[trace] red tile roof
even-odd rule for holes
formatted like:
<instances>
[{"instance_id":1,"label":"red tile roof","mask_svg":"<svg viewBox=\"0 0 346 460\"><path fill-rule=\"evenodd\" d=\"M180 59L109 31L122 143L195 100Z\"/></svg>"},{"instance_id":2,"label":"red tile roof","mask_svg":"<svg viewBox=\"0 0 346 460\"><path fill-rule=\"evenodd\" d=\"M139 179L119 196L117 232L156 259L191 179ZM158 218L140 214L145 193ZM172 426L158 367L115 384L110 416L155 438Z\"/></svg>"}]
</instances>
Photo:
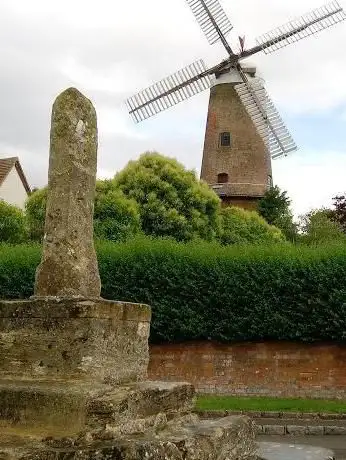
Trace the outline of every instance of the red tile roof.
<instances>
[{"instance_id":1,"label":"red tile roof","mask_svg":"<svg viewBox=\"0 0 346 460\"><path fill-rule=\"evenodd\" d=\"M15 167L24 187L26 190L28 194L32 191L31 190L23 171L19 161L18 157L13 157L9 158L6 158L0 159L0 187L12 169L14 167Z\"/></svg>"}]
</instances>

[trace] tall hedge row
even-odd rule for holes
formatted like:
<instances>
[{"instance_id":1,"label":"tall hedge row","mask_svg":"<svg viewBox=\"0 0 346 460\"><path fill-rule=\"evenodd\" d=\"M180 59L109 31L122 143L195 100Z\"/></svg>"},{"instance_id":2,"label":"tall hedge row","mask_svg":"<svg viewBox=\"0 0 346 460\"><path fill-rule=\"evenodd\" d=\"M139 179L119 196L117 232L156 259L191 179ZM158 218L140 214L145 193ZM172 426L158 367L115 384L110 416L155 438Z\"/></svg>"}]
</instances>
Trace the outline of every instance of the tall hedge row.
<instances>
[{"instance_id":1,"label":"tall hedge row","mask_svg":"<svg viewBox=\"0 0 346 460\"><path fill-rule=\"evenodd\" d=\"M125 244L102 243L97 247L103 288L102 294L105 298L148 303L153 309L151 341L178 341L194 339L211 339L225 341L259 340L268 339L311 341L332 340L346 340L346 245L314 248L284 245L264 247L222 247L210 244L180 244L169 241L135 240ZM39 263L40 251L39 246L21 246L15 247L1 246L0 251L0 298L23 298L32 295L35 267Z\"/></svg>"}]
</instances>

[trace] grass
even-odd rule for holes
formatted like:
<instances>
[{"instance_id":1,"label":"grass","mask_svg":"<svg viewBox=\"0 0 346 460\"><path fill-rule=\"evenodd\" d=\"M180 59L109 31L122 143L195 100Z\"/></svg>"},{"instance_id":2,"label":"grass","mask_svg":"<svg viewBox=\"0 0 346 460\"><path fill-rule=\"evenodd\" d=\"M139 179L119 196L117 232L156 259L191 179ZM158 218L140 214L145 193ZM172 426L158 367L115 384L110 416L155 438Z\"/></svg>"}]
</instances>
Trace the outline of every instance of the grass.
<instances>
[{"instance_id":1,"label":"grass","mask_svg":"<svg viewBox=\"0 0 346 460\"><path fill-rule=\"evenodd\" d=\"M305 412L346 413L346 401L307 399L286 399L263 397L244 397L244 398L232 396L199 395L197 399L196 408L199 410L211 411L215 410L254 411Z\"/></svg>"}]
</instances>

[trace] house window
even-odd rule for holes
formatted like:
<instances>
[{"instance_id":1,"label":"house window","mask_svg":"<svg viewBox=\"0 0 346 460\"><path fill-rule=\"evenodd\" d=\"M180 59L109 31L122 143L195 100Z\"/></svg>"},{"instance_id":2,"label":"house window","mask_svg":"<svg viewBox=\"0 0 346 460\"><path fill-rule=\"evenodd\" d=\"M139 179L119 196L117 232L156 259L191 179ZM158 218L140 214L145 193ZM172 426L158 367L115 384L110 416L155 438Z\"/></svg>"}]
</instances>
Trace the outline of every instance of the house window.
<instances>
[{"instance_id":1,"label":"house window","mask_svg":"<svg viewBox=\"0 0 346 460\"><path fill-rule=\"evenodd\" d=\"M230 132L222 132L220 135L219 145L222 147L227 147L231 146L231 136Z\"/></svg>"},{"instance_id":2,"label":"house window","mask_svg":"<svg viewBox=\"0 0 346 460\"><path fill-rule=\"evenodd\" d=\"M219 174L218 175L218 183L221 184L228 183L228 174L226 173L221 173Z\"/></svg>"}]
</instances>

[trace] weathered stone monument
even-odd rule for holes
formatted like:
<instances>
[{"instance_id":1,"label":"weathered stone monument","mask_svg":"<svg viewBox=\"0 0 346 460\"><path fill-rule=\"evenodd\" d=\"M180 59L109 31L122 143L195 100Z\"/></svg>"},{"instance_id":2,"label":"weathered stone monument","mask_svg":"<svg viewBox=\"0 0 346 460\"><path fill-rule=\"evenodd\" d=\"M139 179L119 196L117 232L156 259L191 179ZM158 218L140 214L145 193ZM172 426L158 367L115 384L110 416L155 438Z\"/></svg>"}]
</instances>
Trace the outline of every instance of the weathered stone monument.
<instances>
[{"instance_id":1,"label":"weathered stone monument","mask_svg":"<svg viewBox=\"0 0 346 460\"><path fill-rule=\"evenodd\" d=\"M50 147L49 176L44 240L42 261L37 271L35 289L35 296L100 297L101 286L93 240L93 217L97 162L97 120L95 110L91 102L75 89L70 89L58 97L53 106L52 114Z\"/></svg>"},{"instance_id":2,"label":"weathered stone monument","mask_svg":"<svg viewBox=\"0 0 346 460\"><path fill-rule=\"evenodd\" d=\"M0 458L8 460L17 459L46 459L183 460L249 460L255 458L255 426L247 417L228 417L212 421L200 420L192 413L194 390L188 383L164 383L147 381L148 343L151 312L149 306L104 300L100 296L100 281L93 243L92 221L96 174L97 136L96 114L91 102L75 89L71 88L62 93L54 103L52 117L48 197L42 259L36 274L35 295L30 299L22 301L0 301Z\"/></svg>"}]
</instances>

